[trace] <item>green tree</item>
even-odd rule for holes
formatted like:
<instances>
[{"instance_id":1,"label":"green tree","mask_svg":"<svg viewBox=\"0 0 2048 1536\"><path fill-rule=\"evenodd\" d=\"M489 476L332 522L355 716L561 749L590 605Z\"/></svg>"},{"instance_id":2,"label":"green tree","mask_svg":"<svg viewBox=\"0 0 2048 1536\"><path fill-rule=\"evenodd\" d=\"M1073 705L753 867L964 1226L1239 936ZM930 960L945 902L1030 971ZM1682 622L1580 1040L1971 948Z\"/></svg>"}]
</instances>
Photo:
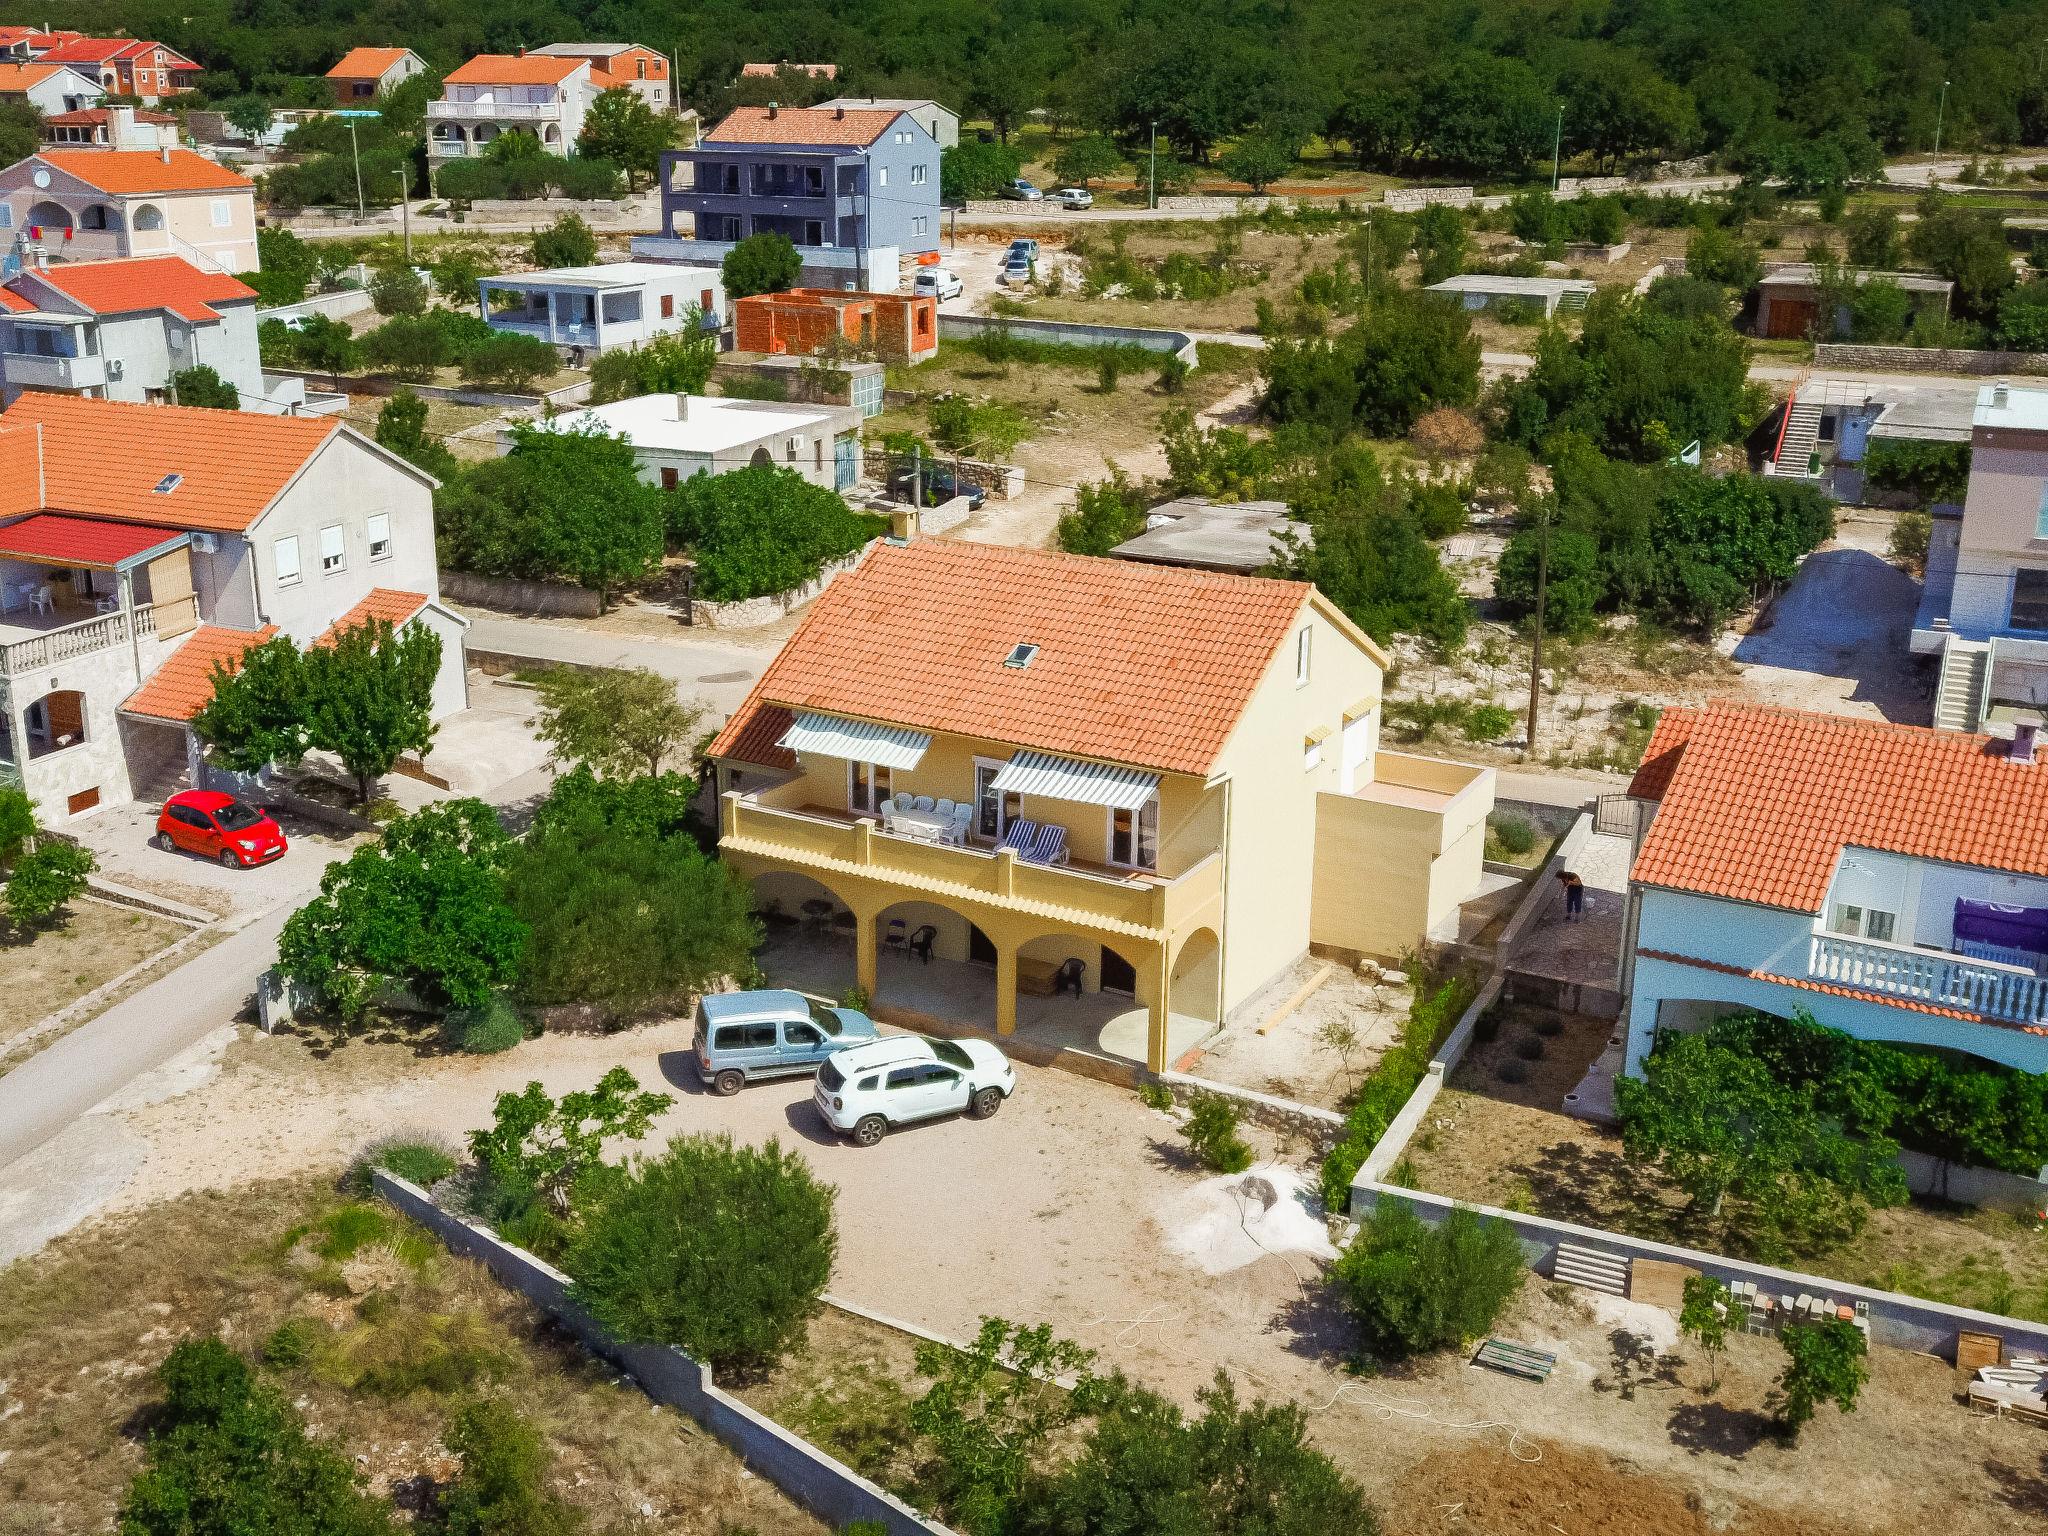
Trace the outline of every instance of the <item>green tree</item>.
<instances>
[{"instance_id":1,"label":"green tree","mask_svg":"<svg viewBox=\"0 0 2048 1536\"><path fill-rule=\"evenodd\" d=\"M62 838L41 834L26 849L15 854L3 895L8 918L19 930L45 927L88 887L88 878L98 867L92 850Z\"/></svg>"},{"instance_id":2,"label":"green tree","mask_svg":"<svg viewBox=\"0 0 2048 1536\"><path fill-rule=\"evenodd\" d=\"M316 272L316 263L310 246L292 231L278 226L264 226L257 230L257 246L260 271L239 274L240 280L256 288L260 305L273 306L294 303L304 298Z\"/></svg>"},{"instance_id":3,"label":"green tree","mask_svg":"<svg viewBox=\"0 0 2048 1536\"><path fill-rule=\"evenodd\" d=\"M372 365L387 369L399 378L416 381L428 379L450 360L446 333L436 320L426 315L414 313L397 315L363 337L360 344L363 358Z\"/></svg>"},{"instance_id":4,"label":"green tree","mask_svg":"<svg viewBox=\"0 0 2048 1536\"><path fill-rule=\"evenodd\" d=\"M13 164L34 154L43 147L42 136L43 114L23 97L12 97L0 102L0 155L5 157L4 163Z\"/></svg>"},{"instance_id":5,"label":"green tree","mask_svg":"<svg viewBox=\"0 0 2048 1536\"><path fill-rule=\"evenodd\" d=\"M699 736L705 708L682 702L672 681L649 669L558 667L544 672L537 681L536 735L549 746L556 765L582 765L605 777L660 776L666 763L687 750Z\"/></svg>"},{"instance_id":6,"label":"green tree","mask_svg":"<svg viewBox=\"0 0 2048 1536\"><path fill-rule=\"evenodd\" d=\"M941 150L941 197L948 206L996 198L1005 186L1018 177L1022 162L1016 151L1003 144L969 139Z\"/></svg>"},{"instance_id":7,"label":"green tree","mask_svg":"<svg viewBox=\"0 0 2048 1536\"><path fill-rule=\"evenodd\" d=\"M1789 1360L1777 1383L1777 1423L1788 1439L1795 1439L1821 1403L1833 1402L1844 1415L1853 1411L1868 1374L1866 1336L1851 1322L1835 1318L1816 1323L1788 1323L1779 1336Z\"/></svg>"},{"instance_id":8,"label":"green tree","mask_svg":"<svg viewBox=\"0 0 2048 1536\"><path fill-rule=\"evenodd\" d=\"M1029 1481L1014 1528L1019 1536L1160 1536L1379 1536L1380 1522L1360 1491L1307 1437L1308 1412L1295 1403L1240 1403L1230 1378L1219 1370L1212 1383L1197 1393L1200 1417L1187 1419L1176 1404L1149 1390L1119 1382L1102 1408L1078 1457Z\"/></svg>"},{"instance_id":9,"label":"green tree","mask_svg":"<svg viewBox=\"0 0 2048 1536\"><path fill-rule=\"evenodd\" d=\"M288 918L279 941L280 969L352 1024L365 1016L382 983L401 985L431 1008L480 1008L514 978L526 933L504 896L502 868L509 841L490 807L472 799L443 802L394 821L376 841L324 872L319 896Z\"/></svg>"},{"instance_id":10,"label":"green tree","mask_svg":"<svg viewBox=\"0 0 2048 1536\"><path fill-rule=\"evenodd\" d=\"M1915 259L1956 284L1956 306L1965 317L1982 321L1994 317L2002 295L2016 283L2010 252L1998 215L1956 206L1942 206L1920 218L1908 237L1908 248Z\"/></svg>"},{"instance_id":11,"label":"green tree","mask_svg":"<svg viewBox=\"0 0 2048 1536\"><path fill-rule=\"evenodd\" d=\"M359 366L360 350L351 330L345 323L325 315L315 314L304 317L297 332L294 350L301 364L310 370L327 372L336 390L341 388L340 375Z\"/></svg>"},{"instance_id":12,"label":"green tree","mask_svg":"<svg viewBox=\"0 0 2048 1536\"><path fill-rule=\"evenodd\" d=\"M1477 397L1481 348L1466 311L1433 295L1404 290L1381 297L1357 324L1333 342L1315 339L1297 343L1281 339L1270 344L1261 365L1267 384L1263 410L1278 424L1299 423L1336 437L1354 428L1379 437L1405 436L1420 416L1436 406L1469 406Z\"/></svg>"},{"instance_id":13,"label":"green tree","mask_svg":"<svg viewBox=\"0 0 2048 1536\"><path fill-rule=\"evenodd\" d=\"M640 1141L648 1134L654 1119L675 1102L669 1094L642 1090L633 1075L623 1066L610 1069L589 1090L575 1090L554 1099L539 1081L530 1081L520 1092L500 1092L494 1101L492 1127L471 1132L467 1148L482 1170L499 1185L520 1190L560 1217L570 1213L579 1189L603 1168L602 1150L608 1140Z\"/></svg>"},{"instance_id":14,"label":"green tree","mask_svg":"<svg viewBox=\"0 0 2048 1536\"><path fill-rule=\"evenodd\" d=\"M456 473L457 467L452 454L427 431L428 406L426 401L411 390L401 388L393 393L380 408L374 434L378 444L399 455L444 483Z\"/></svg>"},{"instance_id":15,"label":"green tree","mask_svg":"<svg viewBox=\"0 0 2048 1536\"><path fill-rule=\"evenodd\" d=\"M1755 287L1762 274L1760 251L1756 246L1741 240L1726 230L1714 227L1696 229L1688 243L1686 257L1686 275L1718 283L1738 293L1746 293Z\"/></svg>"},{"instance_id":16,"label":"green tree","mask_svg":"<svg viewBox=\"0 0 2048 1536\"><path fill-rule=\"evenodd\" d=\"M438 296L448 304L474 307L479 301L478 280L496 270L495 263L479 252L463 249L444 252L430 267Z\"/></svg>"},{"instance_id":17,"label":"green tree","mask_svg":"<svg viewBox=\"0 0 2048 1536\"><path fill-rule=\"evenodd\" d=\"M774 233L757 233L740 240L724 257L721 266L722 283L728 297L734 299L760 294L784 291L795 285L801 271L802 259L793 243L785 236Z\"/></svg>"},{"instance_id":18,"label":"green tree","mask_svg":"<svg viewBox=\"0 0 2048 1536\"><path fill-rule=\"evenodd\" d=\"M777 466L750 466L730 473L694 476L667 496L670 543L689 550L695 562L695 594L709 601L731 601L787 591L819 576L826 562L852 553L887 530L886 519L851 510L837 493L807 482L797 471Z\"/></svg>"},{"instance_id":19,"label":"green tree","mask_svg":"<svg viewBox=\"0 0 2048 1536\"><path fill-rule=\"evenodd\" d=\"M245 95L232 98L223 105L223 114L230 126L252 141L258 139L268 132L273 122L273 113L269 102L260 95Z\"/></svg>"},{"instance_id":20,"label":"green tree","mask_svg":"<svg viewBox=\"0 0 2048 1536\"><path fill-rule=\"evenodd\" d=\"M305 724L311 744L335 754L356 782L359 803L368 804L376 780L387 773L404 753L424 755L436 734L432 716L433 690L442 658L441 636L423 622L395 631L388 621L349 628L329 642L314 645L303 657Z\"/></svg>"},{"instance_id":21,"label":"green tree","mask_svg":"<svg viewBox=\"0 0 2048 1536\"><path fill-rule=\"evenodd\" d=\"M581 1514L563 1502L545 1486L550 1455L541 1434L508 1403L497 1398L465 1402L443 1433L443 1443L459 1462L459 1472L440 1494L440 1531L443 1536L576 1536L584 1524Z\"/></svg>"},{"instance_id":22,"label":"green tree","mask_svg":"<svg viewBox=\"0 0 2048 1536\"><path fill-rule=\"evenodd\" d=\"M1905 251L1898 214L1892 209L1879 207L1853 212L1846 217L1843 224L1848 263L1852 267L1865 270L1888 271L1897 269L1903 260Z\"/></svg>"},{"instance_id":23,"label":"green tree","mask_svg":"<svg viewBox=\"0 0 2048 1536\"><path fill-rule=\"evenodd\" d=\"M1053 1334L1049 1324L1028 1327L985 1316L973 1342L965 1347L939 1342L919 1343L915 1354L918 1371L933 1383L911 1407L910 1426L931 1443L934 1466L931 1482L937 1503L948 1521L973 1536L1000 1536L1008 1530L1035 1466L1068 1427L1109 1404L1117 1386L1092 1372L1093 1352ZM1070 1379L1073 1386L1064 1389L1055 1381Z\"/></svg>"},{"instance_id":24,"label":"green tree","mask_svg":"<svg viewBox=\"0 0 2048 1536\"><path fill-rule=\"evenodd\" d=\"M33 803L21 789L10 786L0 786L0 871L10 867L37 830Z\"/></svg>"},{"instance_id":25,"label":"green tree","mask_svg":"<svg viewBox=\"0 0 2048 1536\"><path fill-rule=\"evenodd\" d=\"M719 340L716 331L700 325L701 311L692 306L677 329L663 333L635 348L609 350L600 355L591 366L591 404L602 404L649 394L704 394L719 353Z\"/></svg>"},{"instance_id":26,"label":"green tree","mask_svg":"<svg viewBox=\"0 0 2048 1536\"><path fill-rule=\"evenodd\" d=\"M1396 633L1417 633L1446 648L1455 649L1463 640L1470 616L1459 590L1410 514L1375 510L1362 512L1335 511L1310 518L1313 542L1280 558L1280 573L1311 582L1353 622L1383 645Z\"/></svg>"},{"instance_id":27,"label":"green tree","mask_svg":"<svg viewBox=\"0 0 2048 1536\"><path fill-rule=\"evenodd\" d=\"M691 832L692 807L698 792L697 781L678 772L667 772L654 776L597 778L588 767L580 764L557 776L546 797L535 808L531 833L535 836L553 833L556 826L583 818L588 811L591 824L646 841L686 836Z\"/></svg>"},{"instance_id":28,"label":"green tree","mask_svg":"<svg viewBox=\"0 0 2048 1536\"><path fill-rule=\"evenodd\" d=\"M379 268L371 278L369 289L374 307L383 316L417 316L423 314L429 305L426 284L410 266L398 263L391 263Z\"/></svg>"},{"instance_id":29,"label":"green tree","mask_svg":"<svg viewBox=\"0 0 2048 1536\"><path fill-rule=\"evenodd\" d=\"M1554 528L1550 531L1545 576L1544 626L1546 633L1572 638L1584 637L1597 627L1597 611L1606 595L1606 582L1599 545L1591 535L1572 529ZM1500 557L1494 595L1523 614L1534 611L1542 530L1527 525L1514 534Z\"/></svg>"},{"instance_id":30,"label":"green tree","mask_svg":"<svg viewBox=\"0 0 2048 1536\"><path fill-rule=\"evenodd\" d=\"M214 368L206 364L197 364L172 374L168 382L171 395L177 404L190 407L233 411L240 408L239 391L235 385L222 378Z\"/></svg>"},{"instance_id":31,"label":"green tree","mask_svg":"<svg viewBox=\"0 0 2048 1536\"><path fill-rule=\"evenodd\" d=\"M1061 183L1088 188L1096 181L1114 174L1124 164L1124 157L1111 139L1099 134L1092 134L1076 140L1062 149L1053 161L1054 174Z\"/></svg>"},{"instance_id":32,"label":"green tree","mask_svg":"<svg viewBox=\"0 0 2048 1536\"><path fill-rule=\"evenodd\" d=\"M246 1363L217 1338L187 1339L174 1346L155 1374L164 1399L145 1444L145 1464L128 1489L118 1515L119 1536L199 1536L203 1533L253 1532L302 1533L306 1536L394 1536L402 1528L386 1504L366 1493L348 1457L329 1443L309 1438L297 1416L274 1389L258 1381Z\"/></svg>"},{"instance_id":33,"label":"green tree","mask_svg":"<svg viewBox=\"0 0 2048 1536\"><path fill-rule=\"evenodd\" d=\"M1707 1359L1709 1372L1708 1393L1718 1391L1720 1363L1730 1333L1741 1331L1745 1308L1735 1299L1727 1286L1712 1276L1693 1274L1684 1279L1679 1324L1682 1334L1694 1339Z\"/></svg>"},{"instance_id":34,"label":"green tree","mask_svg":"<svg viewBox=\"0 0 2048 1536\"><path fill-rule=\"evenodd\" d=\"M274 763L290 767L300 761L311 744L303 710L307 686L301 653L289 637L279 636L245 652L236 666L216 660L212 670L212 694L192 720L195 731L210 749L212 760L232 771L251 775Z\"/></svg>"},{"instance_id":35,"label":"green tree","mask_svg":"<svg viewBox=\"0 0 2048 1536\"><path fill-rule=\"evenodd\" d=\"M804 1158L771 1138L760 1146L739 1146L723 1135L674 1137L665 1150L608 1180L570 1247L566 1267L575 1280L571 1295L614 1334L634 1342L677 1345L721 1371L766 1369L799 1344L829 1282L837 1249L833 1189L816 1178Z\"/></svg>"},{"instance_id":36,"label":"green tree","mask_svg":"<svg viewBox=\"0 0 2048 1536\"><path fill-rule=\"evenodd\" d=\"M585 266L596 262L598 247L594 232L579 215L564 212L549 229L536 233L531 240L530 253L535 266L544 269Z\"/></svg>"},{"instance_id":37,"label":"green tree","mask_svg":"<svg viewBox=\"0 0 2048 1536\"><path fill-rule=\"evenodd\" d=\"M1420 266L1419 280L1425 287L1462 273L1468 246L1468 228L1465 216L1459 209L1445 204L1431 204L1421 211L1414 223L1413 244ZM1439 305L1438 308L1451 308L1462 314L1462 309L1454 305Z\"/></svg>"},{"instance_id":38,"label":"green tree","mask_svg":"<svg viewBox=\"0 0 2048 1536\"><path fill-rule=\"evenodd\" d=\"M537 337L508 332L496 334L472 347L460 363L460 370L464 380L489 387L516 391L525 389L559 370L559 360L553 346Z\"/></svg>"},{"instance_id":39,"label":"green tree","mask_svg":"<svg viewBox=\"0 0 2048 1536\"><path fill-rule=\"evenodd\" d=\"M629 192L640 178L650 179L656 174L662 152L669 148L674 140L671 121L660 115L631 87L621 86L602 91L590 105L577 143L583 156L609 161L624 171Z\"/></svg>"},{"instance_id":40,"label":"green tree","mask_svg":"<svg viewBox=\"0 0 2048 1536\"><path fill-rule=\"evenodd\" d=\"M1254 193L1262 195L1271 183L1280 179L1293 167L1296 157L1294 146L1271 134L1252 132L1241 137L1223 156L1220 167L1229 178L1250 185Z\"/></svg>"},{"instance_id":41,"label":"green tree","mask_svg":"<svg viewBox=\"0 0 2048 1536\"><path fill-rule=\"evenodd\" d=\"M1374 1350L1393 1357L1459 1345L1486 1332L1521 1284L1527 1267L1513 1229L1502 1221L1480 1218L1467 1207L1454 1207L1436 1227L1425 1226L1409 1202L1389 1197L1380 1200L1328 1274Z\"/></svg>"},{"instance_id":42,"label":"green tree","mask_svg":"<svg viewBox=\"0 0 2048 1536\"><path fill-rule=\"evenodd\" d=\"M1147 523L1146 501L1139 487L1112 464L1109 479L1077 487L1074 510L1060 517L1057 527L1058 547L1069 553L1105 557L1116 546L1145 532Z\"/></svg>"}]
</instances>

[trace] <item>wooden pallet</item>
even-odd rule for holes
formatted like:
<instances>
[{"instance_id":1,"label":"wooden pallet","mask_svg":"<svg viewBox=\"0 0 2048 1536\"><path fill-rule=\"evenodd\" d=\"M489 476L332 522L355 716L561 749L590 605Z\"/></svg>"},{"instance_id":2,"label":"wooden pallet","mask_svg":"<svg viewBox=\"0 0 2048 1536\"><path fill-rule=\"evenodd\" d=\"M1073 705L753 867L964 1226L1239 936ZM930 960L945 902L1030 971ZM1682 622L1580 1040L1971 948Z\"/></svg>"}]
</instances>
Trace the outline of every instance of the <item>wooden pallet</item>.
<instances>
[{"instance_id":1,"label":"wooden pallet","mask_svg":"<svg viewBox=\"0 0 2048 1536\"><path fill-rule=\"evenodd\" d=\"M1539 1382L1545 1382L1556 1364L1556 1355L1497 1338L1490 1338L1480 1348L1471 1363L1508 1374Z\"/></svg>"}]
</instances>

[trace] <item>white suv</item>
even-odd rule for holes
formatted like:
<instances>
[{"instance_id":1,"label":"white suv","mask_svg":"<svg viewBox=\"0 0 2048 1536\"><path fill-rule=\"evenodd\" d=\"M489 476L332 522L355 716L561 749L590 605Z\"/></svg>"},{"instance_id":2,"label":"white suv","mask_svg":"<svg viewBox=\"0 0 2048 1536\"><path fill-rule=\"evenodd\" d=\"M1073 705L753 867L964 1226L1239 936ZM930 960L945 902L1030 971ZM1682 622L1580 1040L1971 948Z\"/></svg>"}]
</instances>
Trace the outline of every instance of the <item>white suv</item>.
<instances>
[{"instance_id":1,"label":"white suv","mask_svg":"<svg viewBox=\"0 0 2048 1536\"><path fill-rule=\"evenodd\" d=\"M873 1146L893 1127L963 1111L973 1119L992 1117L1015 1088L1014 1068L996 1047L979 1040L936 1040L914 1035L897 1035L836 1053L819 1068L813 1097L828 1126L863 1146Z\"/></svg>"}]
</instances>

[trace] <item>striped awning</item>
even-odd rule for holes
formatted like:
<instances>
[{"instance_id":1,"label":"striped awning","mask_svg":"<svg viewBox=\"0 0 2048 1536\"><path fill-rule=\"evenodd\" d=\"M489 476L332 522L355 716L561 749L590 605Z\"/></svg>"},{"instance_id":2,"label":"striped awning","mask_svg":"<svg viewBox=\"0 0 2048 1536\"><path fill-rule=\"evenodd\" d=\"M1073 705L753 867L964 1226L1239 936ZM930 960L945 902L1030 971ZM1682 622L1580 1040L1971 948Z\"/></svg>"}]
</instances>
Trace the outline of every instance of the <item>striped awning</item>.
<instances>
[{"instance_id":1,"label":"striped awning","mask_svg":"<svg viewBox=\"0 0 2048 1536\"><path fill-rule=\"evenodd\" d=\"M930 735L914 730L807 712L796 712L793 724L777 744L799 753L812 753L901 770L915 769L930 745Z\"/></svg>"},{"instance_id":2,"label":"striped awning","mask_svg":"<svg viewBox=\"0 0 2048 1536\"><path fill-rule=\"evenodd\" d=\"M1134 811L1157 791L1158 775L1134 769L1104 765L1027 750L1013 757L996 775L992 787L999 792L1013 792Z\"/></svg>"}]
</instances>

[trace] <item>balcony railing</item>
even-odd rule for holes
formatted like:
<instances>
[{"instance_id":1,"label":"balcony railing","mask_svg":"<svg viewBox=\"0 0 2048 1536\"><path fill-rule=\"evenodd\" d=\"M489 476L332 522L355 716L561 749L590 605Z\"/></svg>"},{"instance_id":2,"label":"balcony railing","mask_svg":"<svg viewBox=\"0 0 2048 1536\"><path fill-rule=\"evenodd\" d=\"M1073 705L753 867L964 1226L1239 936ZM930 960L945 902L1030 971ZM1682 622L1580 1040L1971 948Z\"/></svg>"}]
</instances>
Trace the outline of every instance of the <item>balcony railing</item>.
<instances>
[{"instance_id":1,"label":"balcony railing","mask_svg":"<svg viewBox=\"0 0 2048 1536\"><path fill-rule=\"evenodd\" d=\"M563 114L563 105L559 102L434 101L427 104L427 118L460 121L529 121L558 120Z\"/></svg>"},{"instance_id":2,"label":"balcony railing","mask_svg":"<svg viewBox=\"0 0 2048 1536\"><path fill-rule=\"evenodd\" d=\"M2006 1022L2034 1025L2048 1019L2048 980L2025 967L1819 933L1813 937L1810 974L1815 979L1935 1006L1953 1008Z\"/></svg>"},{"instance_id":3,"label":"balcony railing","mask_svg":"<svg viewBox=\"0 0 2048 1536\"><path fill-rule=\"evenodd\" d=\"M741 851L890 882L944 898L948 894L1070 921L1078 920L1140 938L1155 938L1172 930L1220 893L1222 856L1212 852L1172 880L1139 872L1122 874L1023 862L1009 851L932 843L885 833L872 819L843 820L812 812L773 808L729 793L721 800L721 842Z\"/></svg>"},{"instance_id":4,"label":"balcony railing","mask_svg":"<svg viewBox=\"0 0 2048 1536\"><path fill-rule=\"evenodd\" d=\"M0 355L0 375L10 384L18 387L65 391L101 387L107 382L107 365L104 357L87 355L71 357L31 352L10 351Z\"/></svg>"},{"instance_id":5,"label":"balcony railing","mask_svg":"<svg viewBox=\"0 0 2048 1536\"><path fill-rule=\"evenodd\" d=\"M0 672L9 678L130 642L129 615L116 611L0 647ZM190 595L134 610L135 635L171 638L197 627L197 598Z\"/></svg>"}]
</instances>

